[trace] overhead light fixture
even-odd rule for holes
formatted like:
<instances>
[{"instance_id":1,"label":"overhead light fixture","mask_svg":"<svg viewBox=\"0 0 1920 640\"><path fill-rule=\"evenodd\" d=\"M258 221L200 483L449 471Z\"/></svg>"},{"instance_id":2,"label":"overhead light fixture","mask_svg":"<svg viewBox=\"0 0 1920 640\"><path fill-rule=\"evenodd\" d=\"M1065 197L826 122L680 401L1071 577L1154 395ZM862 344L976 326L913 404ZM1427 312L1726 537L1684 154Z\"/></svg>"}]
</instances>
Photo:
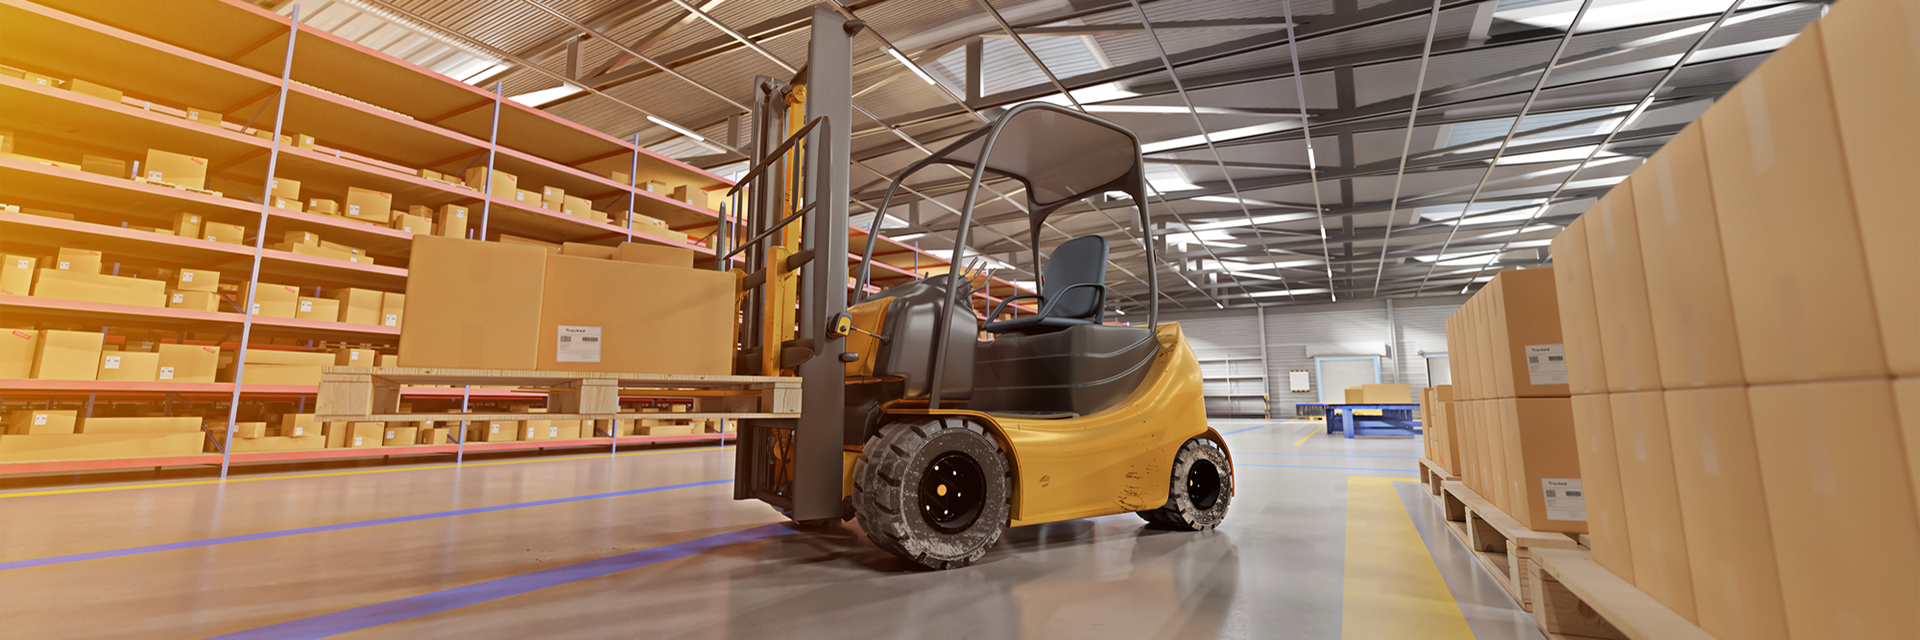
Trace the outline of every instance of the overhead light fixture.
<instances>
[{"instance_id":1,"label":"overhead light fixture","mask_svg":"<svg viewBox=\"0 0 1920 640\"><path fill-rule=\"evenodd\" d=\"M891 237L892 240L900 242L906 242L918 239L929 234L921 231L920 233L910 233Z\"/></svg>"},{"instance_id":2,"label":"overhead light fixture","mask_svg":"<svg viewBox=\"0 0 1920 640\"><path fill-rule=\"evenodd\" d=\"M647 119L655 124L669 129L700 142L707 142L706 138L692 131L664 120L652 115L646 115Z\"/></svg>"},{"instance_id":3,"label":"overhead light fixture","mask_svg":"<svg viewBox=\"0 0 1920 640\"><path fill-rule=\"evenodd\" d=\"M939 86L937 81L927 73L918 65L913 62L895 48L887 47L886 52L911 70L921 79L930 85Z\"/></svg>"},{"instance_id":4,"label":"overhead light fixture","mask_svg":"<svg viewBox=\"0 0 1920 640\"><path fill-rule=\"evenodd\" d=\"M567 83L560 86L507 97L508 99L529 107L537 108L550 102L581 93L585 90Z\"/></svg>"}]
</instances>

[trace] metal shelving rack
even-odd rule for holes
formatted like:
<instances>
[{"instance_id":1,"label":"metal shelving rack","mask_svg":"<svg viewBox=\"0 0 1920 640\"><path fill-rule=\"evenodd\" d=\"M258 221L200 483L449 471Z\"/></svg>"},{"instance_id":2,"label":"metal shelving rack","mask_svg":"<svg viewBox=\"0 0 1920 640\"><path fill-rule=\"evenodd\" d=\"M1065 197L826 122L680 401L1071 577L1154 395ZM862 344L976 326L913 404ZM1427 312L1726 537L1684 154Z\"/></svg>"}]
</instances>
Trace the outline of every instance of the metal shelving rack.
<instances>
[{"instance_id":1,"label":"metal shelving rack","mask_svg":"<svg viewBox=\"0 0 1920 640\"><path fill-rule=\"evenodd\" d=\"M112 157L139 158L150 147L209 159L209 186L236 197L220 197L0 157L0 190L8 203L74 215L78 220L0 212L0 235L9 246L90 248L146 266L219 269L224 275L308 287L354 287L403 292L411 234L318 214L274 208L263 200L269 174L303 181L303 190L336 197L352 186L391 192L397 205L467 204L476 218L470 228L552 242L611 243L626 240L684 247L712 262L713 250L703 241L722 225L721 215L648 191L648 180L720 191L732 184L713 174L584 127L396 59L238 0L176 0L164 3L101 3L82 0L0 0L0 63L60 78L78 77L126 92L118 102L0 75L0 126L59 146ZM0 314L47 323L225 333L222 343L243 350L252 336L393 346L398 328L254 316L241 310L206 312L0 295ZM228 397L230 417L244 398L291 400L303 408L316 390L311 386L24 380L0 380L0 401L84 402L88 411L102 398ZM476 165L518 175L525 186L557 186L606 210L623 209L657 218L694 239L686 243L609 223L602 223L422 178L419 168L457 174ZM0 464L0 474L218 463L308 459L437 453L440 446L188 456L180 459L122 459ZM174 212L200 212L207 220L243 224L252 235L247 246L173 237L126 228L127 223L166 227ZM875 287L904 283L948 261L883 236L876 256ZM366 251L377 264L361 264L267 249L263 238L304 230ZM535 401L544 395L493 390L409 389L408 396L490 401ZM466 444L465 450L605 446L612 438L591 440ZM980 312L1025 289L996 277L973 301ZM240 126L208 127L179 117L185 108L217 109ZM621 437L616 444L723 439L725 433L700 436ZM312 135L313 149L278 144L279 135ZM630 174L624 184L607 177L612 170ZM864 232L849 227L849 236L864 245Z\"/></svg>"},{"instance_id":2,"label":"metal shelving rack","mask_svg":"<svg viewBox=\"0 0 1920 640\"><path fill-rule=\"evenodd\" d=\"M1267 391L1269 387L1263 358L1256 356L1220 356L1197 358L1202 368L1203 385L1212 382L1224 382L1227 394L1203 393L1206 399L1225 399L1226 411L1219 410L1210 404L1207 411L1209 416L1228 417L1272 417ZM1256 394L1235 393L1235 382L1259 380L1262 392ZM1233 367L1237 364L1248 364L1259 368L1259 373L1254 375L1236 374ZM1258 399L1260 406L1258 410L1246 410L1236 403ZM1224 371L1209 371L1209 365L1219 366Z\"/></svg>"}]
</instances>

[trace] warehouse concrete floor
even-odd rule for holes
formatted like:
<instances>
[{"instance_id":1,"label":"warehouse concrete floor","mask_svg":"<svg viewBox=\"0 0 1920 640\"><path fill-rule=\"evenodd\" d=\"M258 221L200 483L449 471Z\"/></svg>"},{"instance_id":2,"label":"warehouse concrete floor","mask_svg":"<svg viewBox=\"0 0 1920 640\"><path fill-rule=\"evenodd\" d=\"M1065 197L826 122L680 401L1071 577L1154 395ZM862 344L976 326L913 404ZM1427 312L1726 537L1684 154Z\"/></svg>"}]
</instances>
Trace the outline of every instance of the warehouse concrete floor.
<instances>
[{"instance_id":1,"label":"warehouse concrete floor","mask_svg":"<svg viewBox=\"0 0 1920 640\"><path fill-rule=\"evenodd\" d=\"M1013 529L978 565L950 572L917 572L867 543L855 522L822 531L794 531L764 504L730 500L731 449L707 448L411 466L247 476L230 482L180 481L31 488L0 493L0 620L8 638L314 638L345 634L365 638L671 637L806 638L1540 638L1533 624L1444 527L1414 478L1419 439L1344 439L1309 421L1218 421L1235 452L1238 492L1225 525L1210 533L1150 531L1132 514Z\"/></svg>"}]
</instances>

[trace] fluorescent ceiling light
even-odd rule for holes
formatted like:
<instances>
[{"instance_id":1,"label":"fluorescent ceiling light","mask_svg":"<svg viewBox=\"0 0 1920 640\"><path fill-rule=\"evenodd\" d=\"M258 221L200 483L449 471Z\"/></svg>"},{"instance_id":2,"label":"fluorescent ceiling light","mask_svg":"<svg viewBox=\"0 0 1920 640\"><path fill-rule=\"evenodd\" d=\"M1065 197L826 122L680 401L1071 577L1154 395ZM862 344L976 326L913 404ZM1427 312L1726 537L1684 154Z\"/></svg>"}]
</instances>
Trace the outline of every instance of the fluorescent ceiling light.
<instances>
[{"instance_id":1,"label":"fluorescent ceiling light","mask_svg":"<svg viewBox=\"0 0 1920 640\"><path fill-rule=\"evenodd\" d=\"M1555 162L1569 162L1583 160L1596 149L1598 145L1589 145L1578 147L1515 155L1502 156L1496 161L1496 165L1505 166L1523 164ZM1603 151L1594 156L1598 158L1614 156L1619 154Z\"/></svg>"},{"instance_id":2,"label":"fluorescent ceiling light","mask_svg":"<svg viewBox=\"0 0 1920 640\"><path fill-rule=\"evenodd\" d=\"M1317 215L1310 213L1290 213L1255 217L1250 220L1246 218L1230 219L1222 221L1191 226L1191 230L1205 230L1253 226L1315 219Z\"/></svg>"},{"instance_id":3,"label":"fluorescent ceiling light","mask_svg":"<svg viewBox=\"0 0 1920 640\"><path fill-rule=\"evenodd\" d=\"M1178 245L1181 250L1185 250L1187 245L1196 244L1214 247L1239 248L1246 245L1229 242L1235 238L1226 232L1217 230L1204 230L1196 232L1170 233L1163 237L1168 244Z\"/></svg>"},{"instance_id":4,"label":"fluorescent ceiling light","mask_svg":"<svg viewBox=\"0 0 1920 640\"><path fill-rule=\"evenodd\" d=\"M1685 18L1710 16L1724 11L1733 0L1597 0L1589 9L1578 28L1578 32L1598 31ZM1567 29L1581 4L1574 0L1539 4L1496 12L1493 18L1513 21L1544 28ZM1751 5L1773 4L1764 0L1750 1Z\"/></svg>"},{"instance_id":5,"label":"fluorescent ceiling light","mask_svg":"<svg viewBox=\"0 0 1920 640\"><path fill-rule=\"evenodd\" d=\"M1203 202L1234 204L1242 204L1271 207L1288 207L1293 206L1274 202L1248 198L1237 198L1226 196L1199 196L1190 199L1194 201Z\"/></svg>"},{"instance_id":6,"label":"fluorescent ceiling light","mask_svg":"<svg viewBox=\"0 0 1920 640\"><path fill-rule=\"evenodd\" d=\"M892 240L900 242L907 242L921 238L929 234L927 233L921 232L919 233L910 233L891 237Z\"/></svg>"},{"instance_id":7,"label":"fluorescent ceiling light","mask_svg":"<svg viewBox=\"0 0 1920 640\"><path fill-rule=\"evenodd\" d=\"M531 92L514 96L509 96L508 99L530 107L537 107L560 99L581 93L585 90L572 85L562 85L560 86Z\"/></svg>"},{"instance_id":8,"label":"fluorescent ceiling light","mask_svg":"<svg viewBox=\"0 0 1920 640\"><path fill-rule=\"evenodd\" d=\"M1196 135L1149 143L1142 145L1142 153L1152 153L1191 146L1203 145L1210 139L1215 142L1222 142L1242 138L1300 128L1299 121L1287 121L1237 128L1214 132L1207 136Z\"/></svg>"},{"instance_id":9,"label":"fluorescent ceiling light","mask_svg":"<svg viewBox=\"0 0 1920 640\"><path fill-rule=\"evenodd\" d=\"M664 120L652 115L646 115L648 120L658 125L669 129L700 142L707 142L704 137L692 131Z\"/></svg>"},{"instance_id":10,"label":"fluorescent ceiling light","mask_svg":"<svg viewBox=\"0 0 1920 640\"><path fill-rule=\"evenodd\" d=\"M1275 291L1253 292L1248 294L1249 297L1261 298L1272 297L1294 296L1324 293L1328 293L1331 291L1326 288L1296 288L1289 291Z\"/></svg>"},{"instance_id":11,"label":"fluorescent ceiling light","mask_svg":"<svg viewBox=\"0 0 1920 640\"><path fill-rule=\"evenodd\" d=\"M913 62L904 55L894 48L889 47L884 50L901 63L907 67L917 76L928 84L935 86L939 86L938 82L918 65Z\"/></svg>"}]
</instances>

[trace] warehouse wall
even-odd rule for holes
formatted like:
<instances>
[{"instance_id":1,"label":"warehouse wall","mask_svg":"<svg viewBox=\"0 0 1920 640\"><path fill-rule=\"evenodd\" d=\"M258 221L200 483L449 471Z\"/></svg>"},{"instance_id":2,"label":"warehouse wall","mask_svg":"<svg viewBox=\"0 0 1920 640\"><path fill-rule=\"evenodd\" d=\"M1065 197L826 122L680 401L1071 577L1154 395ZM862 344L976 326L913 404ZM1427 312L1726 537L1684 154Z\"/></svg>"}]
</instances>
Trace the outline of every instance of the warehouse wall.
<instances>
[{"instance_id":1,"label":"warehouse wall","mask_svg":"<svg viewBox=\"0 0 1920 640\"><path fill-rule=\"evenodd\" d=\"M1444 321L1468 299L1465 295L1391 300L1392 334L1389 338L1389 301L1370 301L1197 312L1163 311L1163 319L1180 322L1202 366L1208 409L1211 415L1257 414L1262 411L1262 395L1269 399L1275 417L1292 416L1294 403L1317 402L1318 391L1295 393L1288 390L1288 371L1313 369L1315 356L1381 355L1381 381L1409 383L1415 389L1427 387L1426 364L1421 352L1435 353L1446 352ZM1263 315L1266 347L1266 371L1261 370Z\"/></svg>"}]
</instances>

